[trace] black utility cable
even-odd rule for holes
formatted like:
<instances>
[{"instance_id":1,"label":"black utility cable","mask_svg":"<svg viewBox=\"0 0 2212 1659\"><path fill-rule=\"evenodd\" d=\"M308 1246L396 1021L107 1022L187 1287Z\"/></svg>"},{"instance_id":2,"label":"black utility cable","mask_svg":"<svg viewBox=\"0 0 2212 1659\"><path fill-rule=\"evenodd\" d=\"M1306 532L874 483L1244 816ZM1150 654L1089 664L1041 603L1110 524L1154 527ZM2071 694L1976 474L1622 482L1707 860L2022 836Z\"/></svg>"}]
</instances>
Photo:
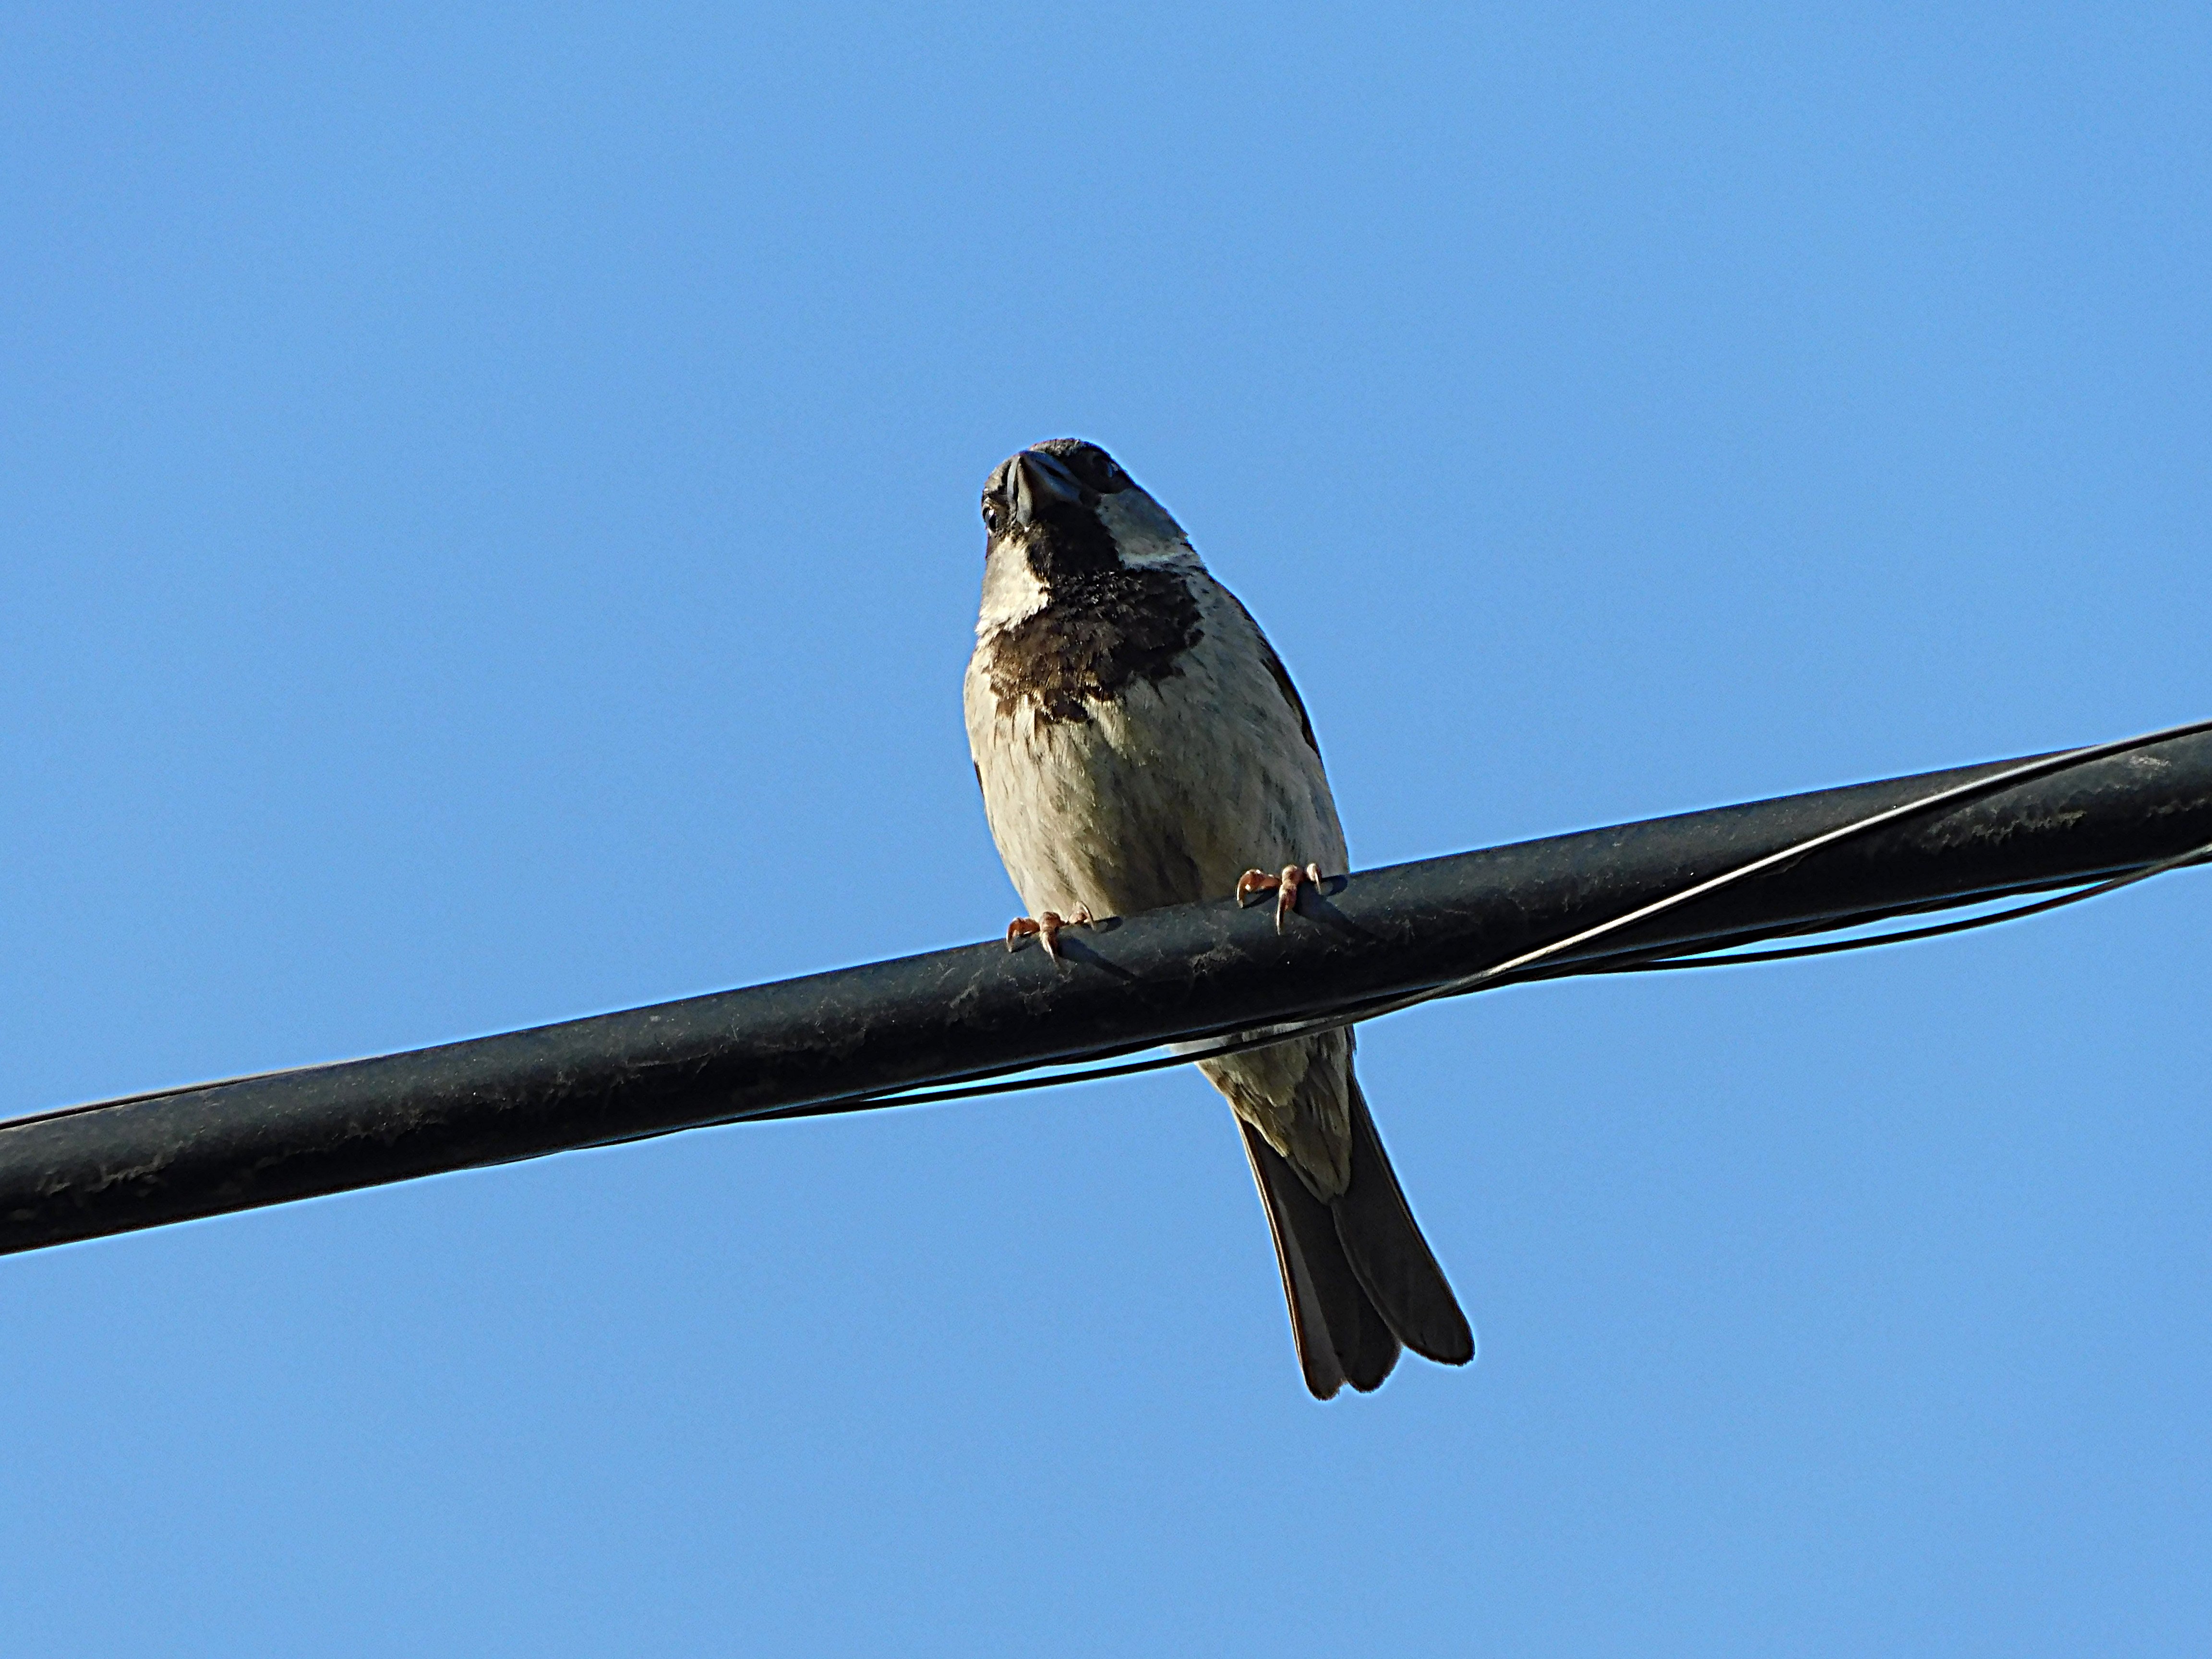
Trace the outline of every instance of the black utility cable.
<instances>
[{"instance_id":1,"label":"black utility cable","mask_svg":"<svg viewBox=\"0 0 2212 1659\"><path fill-rule=\"evenodd\" d=\"M1796 940L1895 917L2076 887L2084 890L1939 927L1994 925L2203 858L2212 838L2212 720L2056 756L1867 783L1599 829L1358 872L1315 893L1287 934L1225 899L1121 919L1062 945L1066 965L981 943L396 1054L106 1101L0 1122L0 1253L722 1122L866 1109L1126 1075L1411 1007L1441 996L1576 974L1725 965L1831 949ZM1858 950L1938 928L1833 943ZM1091 1069L1042 1076L1014 1074L1080 1062ZM1199 1047L1130 1060L1165 1042Z\"/></svg>"}]
</instances>

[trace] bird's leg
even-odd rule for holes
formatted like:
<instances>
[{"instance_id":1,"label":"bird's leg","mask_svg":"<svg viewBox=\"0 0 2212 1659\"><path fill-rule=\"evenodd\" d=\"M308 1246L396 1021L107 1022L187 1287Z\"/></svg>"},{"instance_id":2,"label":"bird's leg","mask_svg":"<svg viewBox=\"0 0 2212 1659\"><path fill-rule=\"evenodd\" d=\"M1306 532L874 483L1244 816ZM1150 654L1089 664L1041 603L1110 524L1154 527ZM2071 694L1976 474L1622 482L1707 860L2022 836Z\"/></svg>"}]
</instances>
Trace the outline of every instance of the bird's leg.
<instances>
[{"instance_id":1,"label":"bird's leg","mask_svg":"<svg viewBox=\"0 0 2212 1659\"><path fill-rule=\"evenodd\" d=\"M1255 868L1246 871L1237 883L1235 896L1241 908L1247 906L1255 895L1271 890L1277 892L1276 915L1276 932L1282 933L1285 915L1295 908L1300 887L1310 884L1318 887L1325 881L1317 864L1310 863L1302 869L1295 865L1285 866L1277 876Z\"/></svg>"},{"instance_id":2,"label":"bird's leg","mask_svg":"<svg viewBox=\"0 0 2212 1659\"><path fill-rule=\"evenodd\" d=\"M1056 962L1060 959L1056 937L1065 927L1091 927L1095 920L1086 905L1079 905L1065 919L1051 910L1043 911L1037 918L1018 917L1010 923L1006 936L1006 949L1011 951L1016 948L1020 939L1030 936L1038 936L1048 955Z\"/></svg>"},{"instance_id":3,"label":"bird's leg","mask_svg":"<svg viewBox=\"0 0 2212 1659\"><path fill-rule=\"evenodd\" d=\"M1240 908L1248 908L1251 899L1259 893L1273 890L1279 885L1279 878L1255 867L1247 870L1239 878L1234 895Z\"/></svg>"}]
</instances>

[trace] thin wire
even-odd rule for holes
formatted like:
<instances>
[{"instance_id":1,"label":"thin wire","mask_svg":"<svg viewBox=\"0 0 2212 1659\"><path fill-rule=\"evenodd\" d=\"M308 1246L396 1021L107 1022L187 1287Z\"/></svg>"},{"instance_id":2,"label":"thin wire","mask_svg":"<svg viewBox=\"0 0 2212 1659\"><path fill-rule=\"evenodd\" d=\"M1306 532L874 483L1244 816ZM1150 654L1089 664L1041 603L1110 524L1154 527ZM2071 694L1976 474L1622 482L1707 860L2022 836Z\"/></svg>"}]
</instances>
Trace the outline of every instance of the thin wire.
<instances>
[{"instance_id":1,"label":"thin wire","mask_svg":"<svg viewBox=\"0 0 2212 1659\"><path fill-rule=\"evenodd\" d=\"M911 1093L862 1095L715 1121L716 1124L767 1121L838 1114L859 1100L885 1107L939 1103L1043 1088L1110 1080L1265 1047L1394 1012L1390 1007L1356 1005L1322 1018L1225 1040L1205 1049L1151 1056L1133 1061L1028 1078L1016 1076ZM1549 974L1517 974L1474 989L1494 989L1542 979L1592 975L1715 969L1893 945L2014 921L2090 899L2182 867L2212 860L2212 842L2177 857L2081 890L2006 911L1894 933L1772 951L1577 965Z\"/></svg>"},{"instance_id":2,"label":"thin wire","mask_svg":"<svg viewBox=\"0 0 2212 1659\"><path fill-rule=\"evenodd\" d=\"M1794 959L1917 941L2020 920L2102 896L2148 878L2212 860L2212 842L2189 852L2086 888L1998 913L1876 936L1767 951L1681 957L1583 969L1594 973L1650 972L1713 968Z\"/></svg>"},{"instance_id":3,"label":"thin wire","mask_svg":"<svg viewBox=\"0 0 2212 1659\"><path fill-rule=\"evenodd\" d=\"M1997 793L2017 785L2145 746L2212 729L2212 720L2192 722L2130 738L2090 745L1947 788L1808 838L1580 932L1484 969L1395 1000L1384 1012L1476 989L1488 982L1661 915L1771 868L1790 863L1824 848L1905 818L1921 815L1936 807Z\"/></svg>"},{"instance_id":4,"label":"thin wire","mask_svg":"<svg viewBox=\"0 0 2212 1659\"><path fill-rule=\"evenodd\" d=\"M865 1091L826 1101L714 1120L718 1125L834 1115L863 1104L883 1107L928 1104L1115 1079L1222 1057L1344 1027L1440 999L1560 975L1529 972L1539 963L1656 916L1767 870L1893 823L2144 747L2212 730L2210 719L2069 750L1948 787L1807 838L1551 944L1423 990L1344 1006L1330 1013L1185 1046L1179 1052L1103 1066L1030 1078L1006 1075L963 1085L905 1093L894 1089ZM1895 944L2018 920L2095 896L2212 856L2212 843L2138 871L2011 911L1878 938L1695 960L1688 957L1566 969L1565 973L1660 971L1784 959Z\"/></svg>"},{"instance_id":5,"label":"thin wire","mask_svg":"<svg viewBox=\"0 0 2212 1659\"><path fill-rule=\"evenodd\" d=\"M2212 844L2081 890L1995 915L1875 937L1758 952L1589 962L1535 972L1537 963L1650 919L1766 870L1892 823L2123 753L2211 730L2211 719L2070 750L1950 787L1832 829L1507 961L1415 992L1346 1004L1328 1013L1251 1030L1200 1034L1178 1053L1034 1077L989 1073L972 1083L908 1092L889 1089L863 1091L819 1102L687 1124L684 1128L828 1115L862 1106L884 1107L928 1104L1115 1079L1233 1054L1345 1027L1440 999L1538 980L1583 974L1678 970L1783 960L1898 944L2019 920L2095 896L2212 857ZM341 1062L325 1061L73 1105L0 1121L3 1130L95 1110L201 1092L243 1082L322 1071ZM658 1128L592 1144L606 1147L679 1132Z\"/></svg>"}]
</instances>

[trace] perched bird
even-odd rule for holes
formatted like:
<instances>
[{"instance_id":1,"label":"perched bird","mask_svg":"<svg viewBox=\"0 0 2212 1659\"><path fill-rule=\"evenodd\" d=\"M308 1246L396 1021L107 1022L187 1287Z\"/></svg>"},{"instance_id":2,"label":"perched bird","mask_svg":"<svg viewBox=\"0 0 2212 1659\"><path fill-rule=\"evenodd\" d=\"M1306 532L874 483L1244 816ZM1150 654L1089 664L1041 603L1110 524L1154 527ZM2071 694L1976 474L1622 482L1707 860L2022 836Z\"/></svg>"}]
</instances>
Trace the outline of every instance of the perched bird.
<instances>
[{"instance_id":1,"label":"perched bird","mask_svg":"<svg viewBox=\"0 0 2212 1659\"><path fill-rule=\"evenodd\" d=\"M1346 848L1310 719L1280 659L1240 602L1208 573L1178 522L1096 444L1060 438L1022 450L992 472L981 501L988 540L976 646L964 679L965 722L994 841L1029 914L1008 928L1009 949L1034 937L1054 958L1064 927L1208 897L1275 893L1277 926L1294 925L1300 889L1346 869ZM1233 1108L1270 1224L1304 1381L1316 1398L1379 1387L1404 1346L1443 1364L1464 1364L1474 1355L1474 1334L1405 1202L1354 1074L1352 1032L1340 1029L1198 1063Z\"/></svg>"}]
</instances>

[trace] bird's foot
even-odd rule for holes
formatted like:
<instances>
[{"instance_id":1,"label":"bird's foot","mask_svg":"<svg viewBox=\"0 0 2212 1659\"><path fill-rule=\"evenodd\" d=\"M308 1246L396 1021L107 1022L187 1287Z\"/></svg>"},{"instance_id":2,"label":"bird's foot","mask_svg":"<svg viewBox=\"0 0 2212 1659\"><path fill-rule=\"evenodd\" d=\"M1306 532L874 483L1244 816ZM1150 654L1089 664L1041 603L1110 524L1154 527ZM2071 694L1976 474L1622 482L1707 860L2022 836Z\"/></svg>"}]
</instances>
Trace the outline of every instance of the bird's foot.
<instances>
[{"instance_id":1,"label":"bird's foot","mask_svg":"<svg viewBox=\"0 0 2212 1659\"><path fill-rule=\"evenodd\" d=\"M1317 864L1310 863L1302 869L1295 865L1285 866L1277 876L1255 868L1249 870L1239 878L1234 895L1241 908L1248 906L1254 896L1271 890L1277 894L1275 924L1277 933L1282 933L1285 916L1295 909L1299 889L1310 884L1319 888L1326 881Z\"/></svg>"},{"instance_id":2,"label":"bird's foot","mask_svg":"<svg viewBox=\"0 0 2212 1659\"><path fill-rule=\"evenodd\" d=\"M1042 912L1037 918L1017 917L1008 927L1006 937L1006 949L1011 951L1017 948L1020 939L1033 936L1039 938L1048 956L1056 963L1060 958L1057 940L1060 931L1067 927L1091 927L1095 921L1087 907L1079 905L1066 919L1049 910Z\"/></svg>"}]
</instances>

